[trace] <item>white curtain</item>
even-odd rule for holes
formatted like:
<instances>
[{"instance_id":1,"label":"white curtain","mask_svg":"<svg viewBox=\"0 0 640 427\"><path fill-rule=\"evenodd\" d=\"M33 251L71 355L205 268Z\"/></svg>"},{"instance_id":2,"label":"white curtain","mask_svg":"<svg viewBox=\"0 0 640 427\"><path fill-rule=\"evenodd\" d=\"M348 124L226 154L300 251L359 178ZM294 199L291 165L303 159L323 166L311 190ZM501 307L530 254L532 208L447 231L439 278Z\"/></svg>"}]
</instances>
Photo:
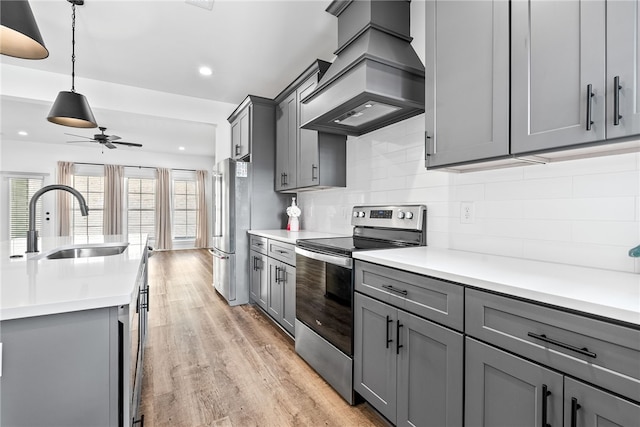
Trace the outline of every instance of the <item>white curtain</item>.
<instances>
[{"instance_id":1,"label":"white curtain","mask_svg":"<svg viewBox=\"0 0 640 427\"><path fill-rule=\"evenodd\" d=\"M104 165L104 200L103 223L103 234L110 235L122 234L123 222L123 216L122 211L124 188L124 167L119 165Z\"/></svg>"},{"instance_id":2,"label":"white curtain","mask_svg":"<svg viewBox=\"0 0 640 427\"><path fill-rule=\"evenodd\" d=\"M157 186L156 193L156 228L155 232L156 236L156 249L172 249L171 213L171 185L170 170L166 168L158 168Z\"/></svg>"},{"instance_id":3,"label":"white curtain","mask_svg":"<svg viewBox=\"0 0 640 427\"><path fill-rule=\"evenodd\" d=\"M196 173L196 196L197 200L196 223L196 231L195 248L204 248L208 247L208 236L209 232L208 221L208 215L205 190L206 184L207 172L204 170L198 170Z\"/></svg>"},{"instance_id":4,"label":"white curtain","mask_svg":"<svg viewBox=\"0 0 640 427\"><path fill-rule=\"evenodd\" d=\"M70 236L70 215L72 203L71 194L65 191L57 191L57 204L56 211L58 236ZM73 182L73 163L71 162L57 161L57 183L63 185L72 186Z\"/></svg>"}]
</instances>

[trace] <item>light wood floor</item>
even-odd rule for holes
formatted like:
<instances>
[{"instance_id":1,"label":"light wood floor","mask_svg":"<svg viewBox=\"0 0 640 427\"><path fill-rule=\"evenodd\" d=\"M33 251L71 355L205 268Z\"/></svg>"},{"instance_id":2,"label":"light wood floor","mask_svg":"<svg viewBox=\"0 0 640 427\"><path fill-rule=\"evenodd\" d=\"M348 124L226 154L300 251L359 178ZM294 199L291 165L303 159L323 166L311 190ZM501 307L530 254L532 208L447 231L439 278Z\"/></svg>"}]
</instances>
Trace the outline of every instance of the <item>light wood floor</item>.
<instances>
[{"instance_id":1,"label":"light wood floor","mask_svg":"<svg viewBox=\"0 0 640 427\"><path fill-rule=\"evenodd\" d=\"M268 320L257 308L250 306L229 307L212 287L212 256L205 250L156 252L150 259L149 280L151 289L150 296L149 331L145 351L141 412L145 417L145 426L197 427L202 426L387 426L367 405L350 406L301 359L295 353L293 342Z\"/></svg>"}]
</instances>

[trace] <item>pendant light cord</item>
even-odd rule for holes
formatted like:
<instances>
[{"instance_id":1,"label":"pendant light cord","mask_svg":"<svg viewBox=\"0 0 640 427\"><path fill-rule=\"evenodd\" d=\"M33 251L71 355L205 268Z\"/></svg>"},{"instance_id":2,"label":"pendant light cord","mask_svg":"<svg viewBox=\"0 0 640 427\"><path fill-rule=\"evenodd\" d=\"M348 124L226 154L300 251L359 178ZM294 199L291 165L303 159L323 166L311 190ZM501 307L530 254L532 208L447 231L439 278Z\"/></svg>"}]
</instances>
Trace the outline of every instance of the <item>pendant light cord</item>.
<instances>
[{"instance_id":1,"label":"pendant light cord","mask_svg":"<svg viewBox=\"0 0 640 427\"><path fill-rule=\"evenodd\" d=\"M71 72L72 79L72 83L71 92L75 92L75 22L76 18L75 13L75 8L76 6L74 2L72 2L72 57L71 55L72 63L72 74Z\"/></svg>"}]
</instances>

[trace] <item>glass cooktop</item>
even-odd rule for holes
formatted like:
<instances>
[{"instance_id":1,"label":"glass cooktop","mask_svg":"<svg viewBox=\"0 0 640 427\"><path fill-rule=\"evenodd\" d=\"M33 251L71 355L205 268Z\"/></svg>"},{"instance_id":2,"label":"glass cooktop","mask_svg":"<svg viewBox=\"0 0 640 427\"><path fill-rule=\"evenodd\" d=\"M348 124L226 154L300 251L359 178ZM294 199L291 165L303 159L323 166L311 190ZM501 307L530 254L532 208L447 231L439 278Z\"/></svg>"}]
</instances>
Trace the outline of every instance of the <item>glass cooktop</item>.
<instances>
[{"instance_id":1,"label":"glass cooktop","mask_svg":"<svg viewBox=\"0 0 640 427\"><path fill-rule=\"evenodd\" d=\"M350 237L307 239L297 240L296 245L303 249L350 257L354 251L377 249L383 249L407 246L406 243L383 240L348 236Z\"/></svg>"}]
</instances>

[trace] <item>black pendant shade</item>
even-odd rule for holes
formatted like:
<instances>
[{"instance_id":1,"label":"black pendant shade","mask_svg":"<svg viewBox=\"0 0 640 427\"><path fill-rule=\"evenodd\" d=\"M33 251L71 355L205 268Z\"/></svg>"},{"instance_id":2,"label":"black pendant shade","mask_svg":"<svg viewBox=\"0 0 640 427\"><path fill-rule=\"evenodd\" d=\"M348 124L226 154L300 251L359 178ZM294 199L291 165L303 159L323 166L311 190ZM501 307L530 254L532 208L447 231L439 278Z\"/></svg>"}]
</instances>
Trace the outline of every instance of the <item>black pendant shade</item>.
<instances>
[{"instance_id":1,"label":"black pendant shade","mask_svg":"<svg viewBox=\"0 0 640 427\"><path fill-rule=\"evenodd\" d=\"M60 91L47 118L50 122L66 126L82 128L93 128L97 127L97 123L85 96L76 92L66 91Z\"/></svg>"},{"instance_id":2,"label":"black pendant shade","mask_svg":"<svg viewBox=\"0 0 640 427\"><path fill-rule=\"evenodd\" d=\"M48 57L49 53L45 45L34 17L30 6L27 0L3 0L0 5L0 53L9 56L26 59L43 59Z\"/></svg>"}]
</instances>

